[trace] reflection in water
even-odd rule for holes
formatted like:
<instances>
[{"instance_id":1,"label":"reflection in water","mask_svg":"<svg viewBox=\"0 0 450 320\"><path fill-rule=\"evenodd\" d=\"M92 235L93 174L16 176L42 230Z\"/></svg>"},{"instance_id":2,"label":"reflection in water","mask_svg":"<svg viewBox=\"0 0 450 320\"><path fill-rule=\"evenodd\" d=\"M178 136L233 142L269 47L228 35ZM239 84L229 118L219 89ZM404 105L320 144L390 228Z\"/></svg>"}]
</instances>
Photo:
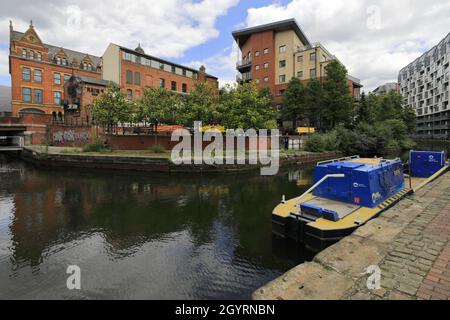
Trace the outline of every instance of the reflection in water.
<instances>
[{"instance_id":1,"label":"reflection in water","mask_svg":"<svg viewBox=\"0 0 450 320\"><path fill-rule=\"evenodd\" d=\"M68 169L36 169L16 160L8 160L0 174L0 298L143 298L166 299L248 298L253 290L312 256L295 245L271 238L271 211L284 193L288 198L299 194L310 185L312 170L287 172L275 177L262 177L251 174L232 176L143 175L137 174ZM66 289L66 267L73 264L80 266L82 271L82 291L73 292Z\"/></svg>"}]
</instances>

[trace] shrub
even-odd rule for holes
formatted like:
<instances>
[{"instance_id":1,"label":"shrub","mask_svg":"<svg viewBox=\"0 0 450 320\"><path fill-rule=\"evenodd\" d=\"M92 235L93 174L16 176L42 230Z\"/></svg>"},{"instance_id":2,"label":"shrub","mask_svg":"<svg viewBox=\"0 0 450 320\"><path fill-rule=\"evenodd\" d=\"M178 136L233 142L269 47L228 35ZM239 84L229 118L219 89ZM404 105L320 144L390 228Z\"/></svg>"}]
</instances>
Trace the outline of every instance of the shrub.
<instances>
[{"instance_id":1,"label":"shrub","mask_svg":"<svg viewBox=\"0 0 450 320\"><path fill-rule=\"evenodd\" d=\"M105 142L103 139L97 138L92 142L93 143L83 146L82 151L83 152L100 152L105 150L108 148L105 146Z\"/></svg>"},{"instance_id":2,"label":"shrub","mask_svg":"<svg viewBox=\"0 0 450 320\"><path fill-rule=\"evenodd\" d=\"M162 146L158 144L156 144L149 148L149 150L153 153L158 154L163 153L165 152L165 148Z\"/></svg>"},{"instance_id":3,"label":"shrub","mask_svg":"<svg viewBox=\"0 0 450 320\"><path fill-rule=\"evenodd\" d=\"M321 152L325 151L325 145L324 140L322 136L322 134L317 133L310 135L310 136L306 142L305 146L305 150L311 152Z\"/></svg>"}]
</instances>

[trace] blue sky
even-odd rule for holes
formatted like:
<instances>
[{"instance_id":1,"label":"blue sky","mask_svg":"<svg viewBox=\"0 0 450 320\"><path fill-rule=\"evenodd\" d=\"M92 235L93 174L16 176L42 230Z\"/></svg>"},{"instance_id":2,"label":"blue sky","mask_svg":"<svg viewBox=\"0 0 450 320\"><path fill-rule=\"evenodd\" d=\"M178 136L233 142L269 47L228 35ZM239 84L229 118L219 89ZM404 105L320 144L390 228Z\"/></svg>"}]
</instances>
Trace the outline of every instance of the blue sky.
<instances>
[{"instance_id":1,"label":"blue sky","mask_svg":"<svg viewBox=\"0 0 450 320\"><path fill-rule=\"evenodd\" d=\"M291 18L295 18L312 42L320 42L345 65L351 75L361 79L366 91L372 90L377 86L389 81L396 81L399 70L436 44L450 32L450 2L446 0L434 0L430 2L419 0L253 0L163 0L159 1L137 0L43 0L39 1L25 0L1 0L0 5L0 84L9 85L8 62L9 20L13 20L14 30L25 31L31 19L42 40L47 43L101 56L110 41L133 49L140 42L147 53L197 68L202 64L206 65L207 72L219 77L221 84L233 82L236 73L235 66L237 51L231 33L235 29Z\"/></svg>"}]
</instances>

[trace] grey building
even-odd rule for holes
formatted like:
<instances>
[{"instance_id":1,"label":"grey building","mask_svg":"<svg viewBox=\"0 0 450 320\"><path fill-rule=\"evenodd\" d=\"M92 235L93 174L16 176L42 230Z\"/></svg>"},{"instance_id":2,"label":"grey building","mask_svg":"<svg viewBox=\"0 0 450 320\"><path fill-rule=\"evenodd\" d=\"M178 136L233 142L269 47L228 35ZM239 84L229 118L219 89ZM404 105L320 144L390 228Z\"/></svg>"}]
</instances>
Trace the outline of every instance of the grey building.
<instances>
[{"instance_id":1,"label":"grey building","mask_svg":"<svg viewBox=\"0 0 450 320\"><path fill-rule=\"evenodd\" d=\"M450 76L450 32L440 43L408 65L401 70L399 74L399 78L400 92L403 96L405 105L413 107L416 113L417 121L417 129L416 134L417 138L438 139L446 139L450 138L449 80Z\"/></svg>"},{"instance_id":2,"label":"grey building","mask_svg":"<svg viewBox=\"0 0 450 320\"><path fill-rule=\"evenodd\" d=\"M378 87L374 90L371 92L377 96L382 96L392 91L397 91L399 90L399 86L398 83L394 82L390 83L386 83Z\"/></svg>"},{"instance_id":3,"label":"grey building","mask_svg":"<svg viewBox=\"0 0 450 320\"><path fill-rule=\"evenodd\" d=\"M11 112L11 87L3 86L0 85L0 113L3 112Z\"/></svg>"}]
</instances>

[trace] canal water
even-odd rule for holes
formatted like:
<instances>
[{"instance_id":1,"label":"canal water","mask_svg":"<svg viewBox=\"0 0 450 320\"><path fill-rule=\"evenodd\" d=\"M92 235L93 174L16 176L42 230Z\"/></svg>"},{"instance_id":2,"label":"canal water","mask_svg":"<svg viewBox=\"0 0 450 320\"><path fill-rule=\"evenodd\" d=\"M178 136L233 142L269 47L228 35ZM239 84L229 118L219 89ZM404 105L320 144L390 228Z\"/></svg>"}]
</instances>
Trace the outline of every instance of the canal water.
<instances>
[{"instance_id":1,"label":"canal water","mask_svg":"<svg viewBox=\"0 0 450 320\"><path fill-rule=\"evenodd\" d=\"M288 199L300 194L311 185L312 169L290 169L274 177L262 177L255 173L220 176L139 174L75 169L47 169L33 167L18 160L0 155L0 299L100 298L123 299L246 299L256 289L302 262L312 258L312 254L294 244L273 239L271 235L271 211L284 193ZM72 264L81 268L81 290L67 290L67 268Z\"/></svg>"}]
</instances>

